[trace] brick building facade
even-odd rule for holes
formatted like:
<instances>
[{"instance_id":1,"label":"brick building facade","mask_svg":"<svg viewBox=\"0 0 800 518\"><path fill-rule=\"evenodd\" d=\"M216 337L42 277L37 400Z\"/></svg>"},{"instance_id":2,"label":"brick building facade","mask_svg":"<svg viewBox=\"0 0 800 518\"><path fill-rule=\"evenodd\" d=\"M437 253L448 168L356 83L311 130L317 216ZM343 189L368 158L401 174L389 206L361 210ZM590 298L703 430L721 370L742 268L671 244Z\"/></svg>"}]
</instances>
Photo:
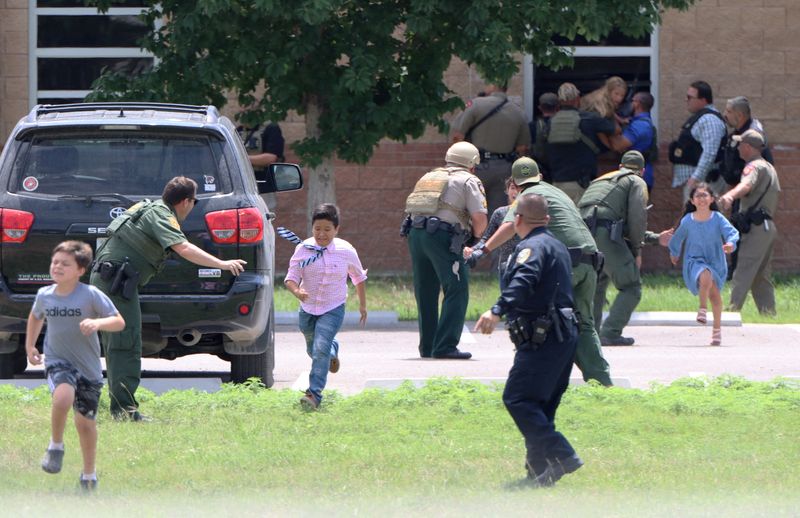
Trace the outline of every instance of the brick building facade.
<instances>
[{"instance_id":1,"label":"brick building facade","mask_svg":"<svg viewBox=\"0 0 800 518\"><path fill-rule=\"evenodd\" d=\"M688 115L684 102L686 88L691 82L702 78L713 86L716 107L723 109L726 99L743 94L751 100L754 116L760 119L767 131L782 184L779 213L775 217L781 236L775 247L774 269L797 272L800 256L800 160L800 39L795 38L800 25L800 3L796 0L701 0L688 12L667 11L651 45L652 90L656 96L658 129L662 150L656 173L649 227L657 231L672 225L682 210L679 190L670 189L671 169L666 159L666 147ZM450 138L430 130L422 138L404 145L389 141L381 142L369 163L362 166L336 161L337 201L343 212L341 236L358 247L364 263L373 272L411 270L406 244L397 236L405 198L423 172L441 163ZM30 94L38 89L31 87L32 65L29 31L33 2L26 0L0 0L0 141L6 138L14 124L37 102ZM303 231L305 227L305 191L278 196L278 224ZM466 99L474 97L483 86L475 71L454 60L446 79L454 92ZM509 94L531 113L534 96L529 87L531 74L523 66L520 74L511 81ZM665 250L651 247L645 251L645 269L651 271L671 268ZM288 143L303 137L305 130L302 118L295 116L281 123ZM279 242L277 265L287 265L292 246ZM614 159L610 157L606 169L611 170Z\"/></svg>"}]
</instances>

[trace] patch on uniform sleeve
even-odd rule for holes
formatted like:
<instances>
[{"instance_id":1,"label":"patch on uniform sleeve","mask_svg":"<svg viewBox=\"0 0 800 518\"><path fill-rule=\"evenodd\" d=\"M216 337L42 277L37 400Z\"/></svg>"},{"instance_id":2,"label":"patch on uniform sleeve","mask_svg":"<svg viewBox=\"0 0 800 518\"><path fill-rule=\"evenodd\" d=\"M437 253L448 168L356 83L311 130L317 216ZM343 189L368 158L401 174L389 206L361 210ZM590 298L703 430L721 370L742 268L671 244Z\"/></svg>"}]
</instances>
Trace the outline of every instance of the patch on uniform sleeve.
<instances>
[{"instance_id":1,"label":"patch on uniform sleeve","mask_svg":"<svg viewBox=\"0 0 800 518\"><path fill-rule=\"evenodd\" d=\"M174 215L170 215L168 219L168 223L174 228L177 230L180 230L180 225L177 219Z\"/></svg>"},{"instance_id":2,"label":"patch on uniform sleeve","mask_svg":"<svg viewBox=\"0 0 800 518\"><path fill-rule=\"evenodd\" d=\"M742 172L742 177L748 176L749 175L755 171L755 167L753 165L749 164L744 167L744 168Z\"/></svg>"},{"instance_id":3,"label":"patch on uniform sleeve","mask_svg":"<svg viewBox=\"0 0 800 518\"><path fill-rule=\"evenodd\" d=\"M528 248L527 248L520 251L517 256L516 261L517 264L522 264L526 262L530 256L532 252L532 250Z\"/></svg>"}]
</instances>

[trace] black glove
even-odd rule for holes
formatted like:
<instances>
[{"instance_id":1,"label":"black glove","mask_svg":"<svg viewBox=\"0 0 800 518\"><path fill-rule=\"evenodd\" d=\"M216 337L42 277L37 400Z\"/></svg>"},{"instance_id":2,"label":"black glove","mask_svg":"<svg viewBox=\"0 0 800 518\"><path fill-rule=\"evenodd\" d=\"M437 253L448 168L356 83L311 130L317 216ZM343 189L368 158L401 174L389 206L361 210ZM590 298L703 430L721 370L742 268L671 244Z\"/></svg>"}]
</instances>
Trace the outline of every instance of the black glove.
<instances>
[{"instance_id":1,"label":"black glove","mask_svg":"<svg viewBox=\"0 0 800 518\"><path fill-rule=\"evenodd\" d=\"M465 260L466 265L470 267L470 268L474 268L477 264L480 259L485 255L486 251L483 247L473 250L473 251L469 258Z\"/></svg>"}]
</instances>

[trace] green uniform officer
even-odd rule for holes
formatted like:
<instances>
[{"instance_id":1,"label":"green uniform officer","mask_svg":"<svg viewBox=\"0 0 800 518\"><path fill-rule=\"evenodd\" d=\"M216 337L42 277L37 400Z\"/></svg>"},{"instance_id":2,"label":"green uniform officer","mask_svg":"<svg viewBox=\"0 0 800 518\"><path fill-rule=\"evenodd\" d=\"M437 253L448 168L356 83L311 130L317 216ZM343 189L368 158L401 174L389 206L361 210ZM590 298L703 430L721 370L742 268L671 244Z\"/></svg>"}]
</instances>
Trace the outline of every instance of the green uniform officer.
<instances>
[{"instance_id":1,"label":"green uniform officer","mask_svg":"<svg viewBox=\"0 0 800 518\"><path fill-rule=\"evenodd\" d=\"M89 281L109 296L127 323L125 329L118 333L101 333L105 352L111 411L113 417L142 420L135 394L140 381L142 344L141 331L141 311L137 289L147 284L154 275L159 272L170 250L193 263L203 266L223 269L237 275L244 270L245 261L238 259L223 261L209 254L187 241L178 223L185 219L196 203L196 183L187 177L174 177L164 188L161 200L153 202L146 200L136 204L109 225L109 238L98 250L96 259Z\"/></svg>"},{"instance_id":2,"label":"green uniform officer","mask_svg":"<svg viewBox=\"0 0 800 518\"><path fill-rule=\"evenodd\" d=\"M472 172L480 160L477 148L468 142L458 142L449 148L446 155L446 166L429 172L418 181L406 204L407 224L404 229L411 256L420 335L419 351L422 358L469 359L472 355L457 348L462 333L469 296L469 280L462 253L464 242L471 236L479 239L487 225L486 201L481 182ZM440 288L444 295L440 316L439 311Z\"/></svg>"},{"instance_id":3,"label":"green uniform officer","mask_svg":"<svg viewBox=\"0 0 800 518\"><path fill-rule=\"evenodd\" d=\"M538 166L534 160L525 156L515 161L512 167L512 177L516 185L524 189L520 195L532 193L543 197L547 200L549 219L548 230L569 249L572 263L572 285L575 309L580 314L579 325L579 334L575 358L575 363L582 372L585 381L593 379L607 386L612 385L609 365L603 356L600 341L594 325L592 305L597 278L597 273L602 261L594 240L571 199L561 190L541 180L541 176ZM514 231L513 223L516 212L516 203L509 208L504 222L497 231L486 243L484 249L488 251L495 249L512 236Z\"/></svg>"},{"instance_id":4,"label":"green uniform officer","mask_svg":"<svg viewBox=\"0 0 800 518\"><path fill-rule=\"evenodd\" d=\"M646 162L639 151L628 151L623 155L619 170L608 173L594 180L583 195L578 204L580 212L593 234L600 250L605 256L604 268L599 275L594 303L595 321L603 345L633 345L635 339L622 336L622 331L629 321L641 298L640 251L645 238L647 223L647 186L641 176ZM609 281L613 283L618 292L606 319L601 325L602 313Z\"/></svg>"}]
</instances>

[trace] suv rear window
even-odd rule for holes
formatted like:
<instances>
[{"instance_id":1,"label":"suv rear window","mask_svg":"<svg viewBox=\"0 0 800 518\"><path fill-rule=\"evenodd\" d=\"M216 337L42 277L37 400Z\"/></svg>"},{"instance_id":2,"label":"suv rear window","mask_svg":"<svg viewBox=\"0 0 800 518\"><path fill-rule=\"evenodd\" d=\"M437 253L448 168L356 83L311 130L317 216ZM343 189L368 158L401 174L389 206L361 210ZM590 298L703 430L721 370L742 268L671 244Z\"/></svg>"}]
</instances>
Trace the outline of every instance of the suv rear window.
<instances>
[{"instance_id":1,"label":"suv rear window","mask_svg":"<svg viewBox=\"0 0 800 518\"><path fill-rule=\"evenodd\" d=\"M198 183L198 194L227 193L232 191L228 166L225 158L223 142L203 132L192 135L160 132L105 130L94 129L86 132L65 134L39 133L28 136L21 144L8 190L13 193L43 194L47 195L115 193L125 195L159 192L172 177L182 175L191 178Z\"/></svg>"}]
</instances>

